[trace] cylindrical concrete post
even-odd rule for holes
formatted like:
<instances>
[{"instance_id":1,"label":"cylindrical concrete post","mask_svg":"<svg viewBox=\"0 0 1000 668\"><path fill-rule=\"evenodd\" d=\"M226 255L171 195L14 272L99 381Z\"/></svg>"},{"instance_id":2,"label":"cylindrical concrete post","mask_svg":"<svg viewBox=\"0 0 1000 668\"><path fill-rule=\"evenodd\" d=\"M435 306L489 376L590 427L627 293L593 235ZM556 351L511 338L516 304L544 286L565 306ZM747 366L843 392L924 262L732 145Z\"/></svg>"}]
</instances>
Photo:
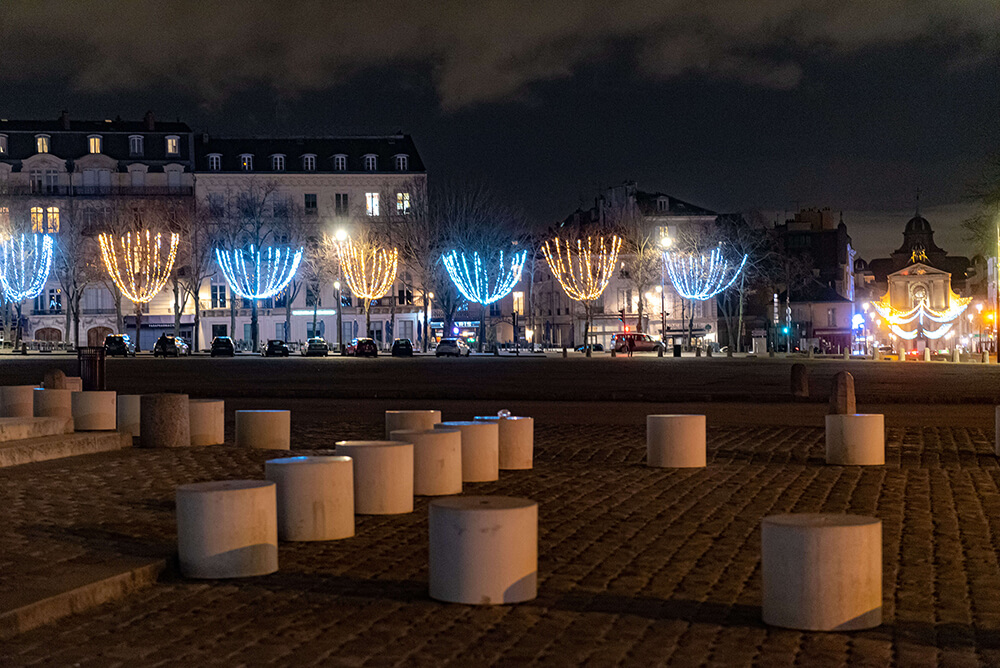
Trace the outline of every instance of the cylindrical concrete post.
<instances>
[{"instance_id":1,"label":"cylindrical concrete post","mask_svg":"<svg viewBox=\"0 0 1000 668\"><path fill-rule=\"evenodd\" d=\"M192 399L189 403L190 435L190 446L198 446L216 445L224 443L225 407L224 400Z\"/></svg>"},{"instance_id":2,"label":"cylindrical concrete post","mask_svg":"<svg viewBox=\"0 0 1000 668\"><path fill-rule=\"evenodd\" d=\"M927 362L931 361L931 352L930 348L925 348L923 352L923 361Z\"/></svg>"},{"instance_id":3,"label":"cylindrical concrete post","mask_svg":"<svg viewBox=\"0 0 1000 668\"><path fill-rule=\"evenodd\" d=\"M67 389L66 376L62 370L53 368L46 371L43 377L42 387L46 389Z\"/></svg>"},{"instance_id":4,"label":"cylindrical concrete post","mask_svg":"<svg viewBox=\"0 0 1000 668\"><path fill-rule=\"evenodd\" d=\"M884 416L880 414L854 414L852 415L827 415L825 432L826 444L826 463L836 465L885 465Z\"/></svg>"},{"instance_id":5,"label":"cylindrical concrete post","mask_svg":"<svg viewBox=\"0 0 1000 668\"><path fill-rule=\"evenodd\" d=\"M459 429L462 433L462 460L463 482L479 482L496 481L499 477L499 430L497 422L479 421L455 421L436 424L434 429Z\"/></svg>"},{"instance_id":6,"label":"cylindrical concrete post","mask_svg":"<svg viewBox=\"0 0 1000 668\"><path fill-rule=\"evenodd\" d=\"M236 412L236 429L235 442L237 447L261 449L286 450L290 449L290 410L243 410Z\"/></svg>"},{"instance_id":7,"label":"cylindrical concrete post","mask_svg":"<svg viewBox=\"0 0 1000 668\"><path fill-rule=\"evenodd\" d=\"M432 598L443 601L477 605L514 603L535 599L537 591L537 536L538 504L530 499L495 496L470 496L432 500L429 505L429 593Z\"/></svg>"},{"instance_id":8,"label":"cylindrical concrete post","mask_svg":"<svg viewBox=\"0 0 1000 668\"><path fill-rule=\"evenodd\" d=\"M274 482L257 480L235 480L198 483L178 486L176 490L176 503L179 559L181 572L188 578L232 578L262 575L278 570L276 488Z\"/></svg>"},{"instance_id":9,"label":"cylindrical concrete post","mask_svg":"<svg viewBox=\"0 0 1000 668\"><path fill-rule=\"evenodd\" d=\"M35 388L33 397L34 417L48 417L63 418L65 422L65 432L70 433L74 431L74 423L72 411L72 392L67 389L49 389Z\"/></svg>"},{"instance_id":10,"label":"cylindrical concrete post","mask_svg":"<svg viewBox=\"0 0 1000 668\"><path fill-rule=\"evenodd\" d=\"M66 389L69 389L73 391L83 391L83 382L82 377L66 377Z\"/></svg>"},{"instance_id":11,"label":"cylindrical concrete post","mask_svg":"<svg viewBox=\"0 0 1000 668\"><path fill-rule=\"evenodd\" d=\"M441 422L441 412L437 410L387 410L385 414L385 438L390 440L392 431L401 430L428 430L433 429L434 425Z\"/></svg>"},{"instance_id":12,"label":"cylindrical concrete post","mask_svg":"<svg viewBox=\"0 0 1000 668\"><path fill-rule=\"evenodd\" d=\"M269 460L265 464L265 477L276 484L278 529L279 539L291 541L323 541L347 538L355 535L353 465L351 458L342 456L301 456Z\"/></svg>"},{"instance_id":13,"label":"cylindrical concrete post","mask_svg":"<svg viewBox=\"0 0 1000 668\"><path fill-rule=\"evenodd\" d=\"M437 429L415 430L405 429L391 432L390 439L413 444L414 474L414 494L432 496L458 494L462 492L461 433L459 430Z\"/></svg>"},{"instance_id":14,"label":"cylindrical concrete post","mask_svg":"<svg viewBox=\"0 0 1000 668\"><path fill-rule=\"evenodd\" d=\"M0 417L34 418L34 392L36 385L21 385L19 386L0 386Z\"/></svg>"},{"instance_id":15,"label":"cylindrical concrete post","mask_svg":"<svg viewBox=\"0 0 1000 668\"><path fill-rule=\"evenodd\" d=\"M116 393L112 391L85 391L71 393L71 404L74 422L75 431L116 431L117 414L116 407Z\"/></svg>"},{"instance_id":16,"label":"cylindrical concrete post","mask_svg":"<svg viewBox=\"0 0 1000 668\"><path fill-rule=\"evenodd\" d=\"M121 432L126 432L131 434L133 438L141 436L141 395L119 395L117 398L117 430Z\"/></svg>"},{"instance_id":17,"label":"cylindrical concrete post","mask_svg":"<svg viewBox=\"0 0 1000 668\"><path fill-rule=\"evenodd\" d=\"M142 447L153 448L178 447L187 447L191 445L189 407L189 397L185 394L162 393L140 395L140 443Z\"/></svg>"},{"instance_id":18,"label":"cylindrical concrete post","mask_svg":"<svg viewBox=\"0 0 1000 668\"><path fill-rule=\"evenodd\" d=\"M1000 406L995 407L995 454L1000 455Z\"/></svg>"},{"instance_id":19,"label":"cylindrical concrete post","mask_svg":"<svg viewBox=\"0 0 1000 668\"><path fill-rule=\"evenodd\" d=\"M474 420L481 421L496 422L498 426L499 470L524 470L533 468L533 418L516 416L476 416Z\"/></svg>"},{"instance_id":20,"label":"cylindrical concrete post","mask_svg":"<svg viewBox=\"0 0 1000 668\"><path fill-rule=\"evenodd\" d=\"M706 466L706 419L704 415L665 415L647 415L647 466L666 468L693 468Z\"/></svg>"},{"instance_id":21,"label":"cylindrical concrete post","mask_svg":"<svg viewBox=\"0 0 1000 668\"><path fill-rule=\"evenodd\" d=\"M352 458L353 462L355 513L360 514L400 514L413 512L413 490L414 476L413 445L408 442L386 441L338 441L336 445L336 454Z\"/></svg>"},{"instance_id":22,"label":"cylindrical concrete post","mask_svg":"<svg viewBox=\"0 0 1000 668\"><path fill-rule=\"evenodd\" d=\"M765 624L792 629L814 631L848 631L876 627L882 622L882 527L880 519L853 515L821 514L787 514L765 517L761 524L763 597L762 614Z\"/></svg>"}]
</instances>

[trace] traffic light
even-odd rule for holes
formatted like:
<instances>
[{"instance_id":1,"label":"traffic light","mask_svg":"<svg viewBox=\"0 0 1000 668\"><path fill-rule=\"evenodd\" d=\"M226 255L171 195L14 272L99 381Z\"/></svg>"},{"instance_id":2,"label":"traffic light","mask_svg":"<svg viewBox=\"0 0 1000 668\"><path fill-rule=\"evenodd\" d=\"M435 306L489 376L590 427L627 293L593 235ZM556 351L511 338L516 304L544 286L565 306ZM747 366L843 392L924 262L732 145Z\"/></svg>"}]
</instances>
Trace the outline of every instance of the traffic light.
<instances>
[{"instance_id":1,"label":"traffic light","mask_svg":"<svg viewBox=\"0 0 1000 668\"><path fill-rule=\"evenodd\" d=\"M625 309L623 308L619 310L619 317L620 321L624 324L625 320Z\"/></svg>"},{"instance_id":2,"label":"traffic light","mask_svg":"<svg viewBox=\"0 0 1000 668\"><path fill-rule=\"evenodd\" d=\"M788 334L789 333L789 329L786 325L784 328L783 326L783 332L784 334Z\"/></svg>"},{"instance_id":3,"label":"traffic light","mask_svg":"<svg viewBox=\"0 0 1000 668\"><path fill-rule=\"evenodd\" d=\"M630 332L629 331L629 327L626 325L625 324L624 331L626 333Z\"/></svg>"}]
</instances>

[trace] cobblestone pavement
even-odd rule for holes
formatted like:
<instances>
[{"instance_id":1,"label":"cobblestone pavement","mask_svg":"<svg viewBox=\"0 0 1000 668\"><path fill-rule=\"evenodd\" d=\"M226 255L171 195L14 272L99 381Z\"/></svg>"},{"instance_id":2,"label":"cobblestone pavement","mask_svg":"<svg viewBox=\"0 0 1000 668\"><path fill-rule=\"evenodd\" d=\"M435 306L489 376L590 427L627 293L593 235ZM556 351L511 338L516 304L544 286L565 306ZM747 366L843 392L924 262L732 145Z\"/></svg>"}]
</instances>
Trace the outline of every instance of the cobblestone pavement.
<instances>
[{"instance_id":1,"label":"cobblestone pavement","mask_svg":"<svg viewBox=\"0 0 1000 668\"><path fill-rule=\"evenodd\" d=\"M1000 665L1000 467L992 451L993 432L975 428L934 427L887 430L887 466L869 468L824 466L822 429L810 427L709 428L709 467L695 470L648 469L644 465L644 426L540 424L536 424L536 467L533 471L503 472L499 482L466 485L467 493L526 496L540 502L538 599L529 603L484 608L438 603L427 598L427 499L419 498L412 515L358 518L355 538L327 543L282 543L278 574L239 581L191 581L175 576L125 599L21 635L0 645L0 664L69 666L219 665L374 666L417 665L676 665L681 666ZM106 553L171 553L174 544L173 491L176 484L210 479L261 477L263 461L276 453L221 447L164 451L124 451L0 470L0 589L14 587L35 561L94 558ZM884 521L884 625L874 630L850 633L802 633L765 627L760 620L759 520L770 513L821 511L875 515ZM330 415L327 422L299 423L298 436L319 446L343 437L376 437L382 425L369 420L348 429L349 420Z\"/></svg>"}]
</instances>

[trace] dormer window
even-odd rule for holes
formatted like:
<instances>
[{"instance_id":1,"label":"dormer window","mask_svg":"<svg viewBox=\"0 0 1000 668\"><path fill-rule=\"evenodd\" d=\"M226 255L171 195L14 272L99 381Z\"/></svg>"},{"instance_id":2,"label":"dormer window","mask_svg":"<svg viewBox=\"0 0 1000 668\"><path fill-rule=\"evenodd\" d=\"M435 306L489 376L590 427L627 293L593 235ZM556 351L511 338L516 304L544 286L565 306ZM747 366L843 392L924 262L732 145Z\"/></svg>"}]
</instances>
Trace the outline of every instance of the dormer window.
<instances>
[{"instance_id":1,"label":"dormer window","mask_svg":"<svg viewBox=\"0 0 1000 668\"><path fill-rule=\"evenodd\" d=\"M271 167L272 171L285 171L285 155L281 154L276 154L271 156Z\"/></svg>"},{"instance_id":2,"label":"dormer window","mask_svg":"<svg viewBox=\"0 0 1000 668\"><path fill-rule=\"evenodd\" d=\"M395 167L396 171L408 171L408 156L403 154L395 155Z\"/></svg>"},{"instance_id":3,"label":"dormer window","mask_svg":"<svg viewBox=\"0 0 1000 668\"><path fill-rule=\"evenodd\" d=\"M221 171L221 154L214 153L207 156L208 162L208 169L211 171Z\"/></svg>"},{"instance_id":4,"label":"dormer window","mask_svg":"<svg viewBox=\"0 0 1000 668\"><path fill-rule=\"evenodd\" d=\"M669 211L669 197L661 197L657 199L657 212L665 212Z\"/></svg>"},{"instance_id":5,"label":"dormer window","mask_svg":"<svg viewBox=\"0 0 1000 668\"><path fill-rule=\"evenodd\" d=\"M142 156L144 153L144 138L140 135L131 135L129 138L129 151L131 156Z\"/></svg>"},{"instance_id":6,"label":"dormer window","mask_svg":"<svg viewBox=\"0 0 1000 668\"><path fill-rule=\"evenodd\" d=\"M377 167L377 156L373 154L368 154L364 156L364 167L366 171L376 171Z\"/></svg>"},{"instance_id":7,"label":"dormer window","mask_svg":"<svg viewBox=\"0 0 1000 668\"><path fill-rule=\"evenodd\" d=\"M8 155L8 139L7 135L0 134L0 155Z\"/></svg>"},{"instance_id":8,"label":"dormer window","mask_svg":"<svg viewBox=\"0 0 1000 668\"><path fill-rule=\"evenodd\" d=\"M253 171L253 154L240 154L240 165L242 171Z\"/></svg>"},{"instance_id":9,"label":"dormer window","mask_svg":"<svg viewBox=\"0 0 1000 668\"><path fill-rule=\"evenodd\" d=\"M347 156L343 154L338 154L333 156L334 166L334 171L347 171Z\"/></svg>"},{"instance_id":10,"label":"dormer window","mask_svg":"<svg viewBox=\"0 0 1000 668\"><path fill-rule=\"evenodd\" d=\"M179 136L172 136L166 136L166 151L167 155L179 155Z\"/></svg>"},{"instance_id":11,"label":"dormer window","mask_svg":"<svg viewBox=\"0 0 1000 668\"><path fill-rule=\"evenodd\" d=\"M88 135L89 153L92 154L98 154L102 153L102 137L99 135Z\"/></svg>"},{"instance_id":12,"label":"dormer window","mask_svg":"<svg viewBox=\"0 0 1000 668\"><path fill-rule=\"evenodd\" d=\"M50 135L36 135L36 152L40 154L46 153L50 153Z\"/></svg>"},{"instance_id":13,"label":"dormer window","mask_svg":"<svg viewBox=\"0 0 1000 668\"><path fill-rule=\"evenodd\" d=\"M313 154L306 154L302 156L302 167L304 171L315 171L316 167L316 156Z\"/></svg>"}]
</instances>

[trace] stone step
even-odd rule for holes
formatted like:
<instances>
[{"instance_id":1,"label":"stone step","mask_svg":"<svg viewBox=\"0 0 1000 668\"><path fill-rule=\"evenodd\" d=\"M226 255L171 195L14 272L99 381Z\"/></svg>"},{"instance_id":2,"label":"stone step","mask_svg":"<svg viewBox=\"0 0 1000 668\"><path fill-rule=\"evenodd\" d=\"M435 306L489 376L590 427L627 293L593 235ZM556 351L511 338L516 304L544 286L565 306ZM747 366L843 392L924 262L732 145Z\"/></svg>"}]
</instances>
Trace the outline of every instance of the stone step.
<instances>
[{"instance_id":1,"label":"stone step","mask_svg":"<svg viewBox=\"0 0 1000 668\"><path fill-rule=\"evenodd\" d=\"M0 444L8 442L63 434L66 420L59 418L0 418Z\"/></svg>"},{"instance_id":2,"label":"stone step","mask_svg":"<svg viewBox=\"0 0 1000 668\"><path fill-rule=\"evenodd\" d=\"M0 442L0 467L5 467L60 458L120 449L133 446L131 433L106 431L98 432L80 432L69 434L60 434L57 429L57 434L4 442ZM62 419L50 419L58 424Z\"/></svg>"}]
</instances>

